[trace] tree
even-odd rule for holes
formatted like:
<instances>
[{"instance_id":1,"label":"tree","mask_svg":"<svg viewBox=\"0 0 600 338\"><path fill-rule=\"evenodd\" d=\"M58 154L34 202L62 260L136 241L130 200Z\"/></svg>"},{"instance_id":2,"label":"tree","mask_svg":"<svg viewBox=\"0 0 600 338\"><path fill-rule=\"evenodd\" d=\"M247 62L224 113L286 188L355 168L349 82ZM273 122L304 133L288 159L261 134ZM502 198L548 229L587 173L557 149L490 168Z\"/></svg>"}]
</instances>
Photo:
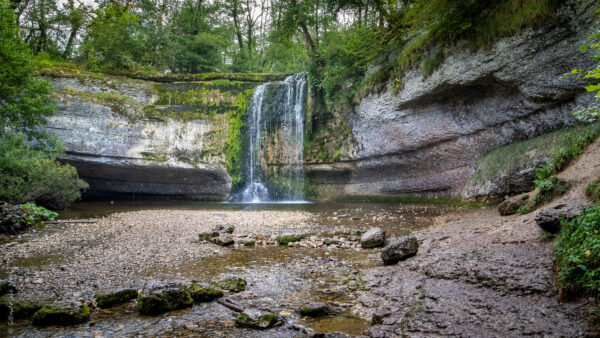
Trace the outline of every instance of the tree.
<instances>
[{"instance_id":1,"label":"tree","mask_svg":"<svg viewBox=\"0 0 600 338\"><path fill-rule=\"evenodd\" d=\"M0 0L0 137L10 130L23 132L31 139L46 142L50 139L45 134L38 131L37 126L46 123L46 118L54 114L56 108L49 96L50 86L48 82L36 79L31 76L34 70L31 52L26 44L21 41L13 10L7 0Z\"/></svg>"}]
</instances>

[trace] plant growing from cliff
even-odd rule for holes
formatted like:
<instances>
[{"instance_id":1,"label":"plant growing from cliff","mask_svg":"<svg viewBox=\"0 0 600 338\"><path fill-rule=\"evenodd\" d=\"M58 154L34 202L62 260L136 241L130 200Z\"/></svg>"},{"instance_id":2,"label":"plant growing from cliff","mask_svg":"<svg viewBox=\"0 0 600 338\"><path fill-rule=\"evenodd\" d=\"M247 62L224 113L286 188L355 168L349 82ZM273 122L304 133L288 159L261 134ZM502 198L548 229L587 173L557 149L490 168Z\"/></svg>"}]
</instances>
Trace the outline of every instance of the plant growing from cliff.
<instances>
[{"instance_id":1,"label":"plant growing from cliff","mask_svg":"<svg viewBox=\"0 0 600 338\"><path fill-rule=\"evenodd\" d=\"M241 181L241 162L242 148L242 131L244 124L244 120L248 106L249 100L252 94L253 90L246 90L245 92L238 95L234 104L238 108L234 110L229 110L226 114L226 118L228 122L227 141L225 152L227 163L227 168L232 180L232 186L238 185Z\"/></svg>"},{"instance_id":2,"label":"plant growing from cliff","mask_svg":"<svg viewBox=\"0 0 600 338\"><path fill-rule=\"evenodd\" d=\"M35 67L31 52L26 44L21 41L19 32L10 2L6 0L0 0L0 136L4 135L10 130L22 132L30 139L34 139L47 143L50 139L46 134L36 129L40 125L46 123L46 118L54 114L56 109L49 95L50 91L50 83L31 77Z\"/></svg>"}]
</instances>

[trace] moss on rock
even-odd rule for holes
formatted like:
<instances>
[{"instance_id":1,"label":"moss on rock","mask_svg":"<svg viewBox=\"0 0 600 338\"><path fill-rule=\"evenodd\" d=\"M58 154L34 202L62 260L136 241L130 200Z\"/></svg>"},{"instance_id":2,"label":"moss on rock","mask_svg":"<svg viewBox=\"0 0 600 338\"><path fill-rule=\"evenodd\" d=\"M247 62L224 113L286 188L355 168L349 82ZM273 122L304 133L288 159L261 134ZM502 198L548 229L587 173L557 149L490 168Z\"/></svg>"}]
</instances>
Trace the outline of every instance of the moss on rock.
<instances>
[{"instance_id":1,"label":"moss on rock","mask_svg":"<svg viewBox=\"0 0 600 338\"><path fill-rule=\"evenodd\" d=\"M246 282L243 278L229 277L216 281L212 283L213 285L222 289L234 292L239 292L244 291L247 283Z\"/></svg>"},{"instance_id":2,"label":"moss on rock","mask_svg":"<svg viewBox=\"0 0 600 338\"><path fill-rule=\"evenodd\" d=\"M199 285L194 281L190 287L190 293L195 303L196 302L209 302L222 296L223 296L223 291L219 289L206 285Z\"/></svg>"},{"instance_id":3,"label":"moss on rock","mask_svg":"<svg viewBox=\"0 0 600 338\"><path fill-rule=\"evenodd\" d=\"M136 298L138 294L137 290L133 289L122 289L124 290L119 290L115 292L103 294L96 294L95 297L98 307L103 308L108 308L125 303Z\"/></svg>"},{"instance_id":4,"label":"moss on rock","mask_svg":"<svg viewBox=\"0 0 600 338\"><path fill-rule=\"evenodd\" d=\"M270 311L264 311L254 308L248 308L244 312L240 313L236 319L236 325L242 327L246 327L260 329L266 329L272 327L280 320L277 314Z\"/></svg>"},{"instance_id":5,"label":"moss on rock","mask_svg":"<svg viewBox=\"0 0 600 338\"><path fill-rule=\"evenodd\" d=\"M316 302L318 303L313 303L305 304L299 307L298 311L300 315L304 316L315 317L320 317L330 315L331 311L327 305L325 303L321 302Z\"/></svg>"},{"instance_id":6,"label":"moss on rock","mask_svg":"<svg viewBox=\"0 0 600 338\"><path fill-rule=\"evenodd\" d=\"M165 283L157 281L151 281L137 298L138 304L137 309L140 314L149 315L158 315L169 311L191 307L193 304L193 299L188 289L180 284L172 282L168 283Z\"/></svg>"},{"instance_id":7,"label":"moss on rock","mask_svg":"<svg viewBox=\"0 0 600 338\"><path fill-rule=\"evenodd\" d=\"M295 234L285 234L277 237L276 240L279 245L287 245L288 243L297 242L302 240L304 236L303 235Z\"/></svg>"},{"instance_id":8,"label":"moss on rock","mask_svg":"<svg viewBox=\"0 0 600 338\"><path fill-rule=\"evenodd\" d=\"M51 305L45 305L33 314L32 319L33 326L42 326L59 325L64 326L81 324L89 320L90 313L90 309L87 304L76 302L72 302L68 303L58 303Z\"/></svg>"}]
</instances>

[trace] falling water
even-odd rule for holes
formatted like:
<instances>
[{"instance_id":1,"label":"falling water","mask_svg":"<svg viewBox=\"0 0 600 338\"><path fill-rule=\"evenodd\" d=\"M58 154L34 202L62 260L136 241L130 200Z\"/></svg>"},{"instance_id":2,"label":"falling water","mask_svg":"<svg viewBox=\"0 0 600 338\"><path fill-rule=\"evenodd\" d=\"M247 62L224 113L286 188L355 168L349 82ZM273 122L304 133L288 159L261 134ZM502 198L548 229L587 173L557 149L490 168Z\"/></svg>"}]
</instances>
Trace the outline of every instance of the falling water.
<instances>
[{"instance_id":1,"label":"falling water","mask_svg":"<svg viewBox=\"0 0 600 338\"><path fill-rule=\"evenodd\" d=\"M307 84L306 74L302 73L290 76L283 81L265 83L256 88L252 96L246 123L246 128L248 143L245 161L243 181L244 185L240 191L232 195L230 201L249 203L282 202L303 201L303 145ZM281 143L277 159L276 178L264 172L267 168L266 158L271 154L266 154L268 148L274 137Z\"/></svg>"}]
</instances>

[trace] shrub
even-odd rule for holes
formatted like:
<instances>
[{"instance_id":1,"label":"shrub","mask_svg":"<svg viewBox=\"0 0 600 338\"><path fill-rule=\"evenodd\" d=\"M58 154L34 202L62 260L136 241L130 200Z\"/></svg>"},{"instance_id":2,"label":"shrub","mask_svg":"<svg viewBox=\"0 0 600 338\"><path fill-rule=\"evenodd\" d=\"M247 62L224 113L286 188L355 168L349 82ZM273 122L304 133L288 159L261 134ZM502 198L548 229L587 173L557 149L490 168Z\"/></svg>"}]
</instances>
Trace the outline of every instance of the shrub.
<instances>
[{"instance_id":1,"label":"shrub","mask_svg":"<svg viewBox=\"0 0 600 338\"><path fill-rule=\"evenodd\" d=\"M57 213L31 203L18 205L11 205L7 203L3 203L0 207L0 233L16 234L24 231L31 226L37 226L42 227L46 224L43 222L54 220L58 215Z\"/></svg>"},{"instance_id":2,"label":"shrub","mask_svg":"<svg viewBox=\"0 0 600 338\"><path fill-rule=\"evenodd\" d=\"M26 143L23 134L9 133L0 138L0 199L13 204L32 202L53 209L63 209L80 197L80 191L88 187L87 183L78 178L76 169L69 165L62 165L56 160L57 152L51 152L32 148Z\"/></svg>"},{"instance_id":3,"label":"shrub","mask_svg":"<svg viewBox=\"0 0 600 338\"><path fill-rule=\"evenodd\" d=\"M577 217L570 221L563 221L562 228L559 239L555 247L554 258L558 274L558 285L563 294L572 294L576 292L585 292L598 296L600 289L600 206L597 206L589 208L583 209Z\"/></svg>"}]
</instances>

